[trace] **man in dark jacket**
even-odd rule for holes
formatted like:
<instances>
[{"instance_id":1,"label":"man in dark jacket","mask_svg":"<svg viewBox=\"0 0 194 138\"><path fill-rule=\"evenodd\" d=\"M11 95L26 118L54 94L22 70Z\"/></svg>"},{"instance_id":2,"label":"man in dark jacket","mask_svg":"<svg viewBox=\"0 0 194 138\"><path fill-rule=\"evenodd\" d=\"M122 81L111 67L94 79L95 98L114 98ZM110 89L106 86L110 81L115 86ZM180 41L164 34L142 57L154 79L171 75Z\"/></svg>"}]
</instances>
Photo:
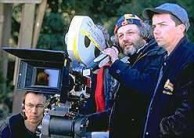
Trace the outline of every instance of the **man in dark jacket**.
<instances>
[{"instance_id":1,"label":"man in dark jacket","mask_svg":"<svg viewBox=\"0 0 194 138\"><path fill-rule=\"evenodd\" d=\"M155 89L153 96L150 102L147 114L147 117L144 130L143 137L148 138L166 138L194 138L194 110L193 81L192 74L187 76L188 69L189 72L193 72L192 68L189 64L194 62L194 45L190 43L185 34L189 27L189 21L187 12L180 6L176 4L169 3L165 3L153 9L149 8L144 11L144 16L149 19L152 19L153 33L158 45L163 47L168 51L168 56L165 61L163 67L161 71L163 75L159 76L158 84Z\"/></svg>"},{"instance_id":2,"label":"man in dark jacket","mask_svg":"<svg viewBox=\"0 0 194 138\"><path fill-rule=\"evenodd\" d=\"M125 14L124 16L120 17L115 26L115 38L118 44L121 48L122 52L125 56L123 57L129 57L127 61L119 60L119 54L116 48L112 47L104 50L104 53L110 56L112 65L109 69L110 73L120 84L119 89L116 95L115 102L112 111L110 121L110 138L119 138L123 136L127 138L136 138L140 137L141 132L143 128L143 125L145 118L147 106L151 96L158 77L160 68L163 62L164 56L166 52L163 48L157 46L156 42L152 38L152 37L149 25L143 22L140 18L135 15L131 14Z\"/></svg>"},{"instance_id":3,"label":"man in dark jacket","mask_svg":"<svg viewBox=\"0 0 194 138\"><path fill-rule=\"evenodd\" d=\"M0 137L3 138L37 138L40 137L36 135L36 131L38 126L41 122L42 120L45 107L46 103L46 97L44 94L33 92L35 91L27 91L24 95L23 103L22 108L22 113L17 114L7 118L0 126Z\"/></svg>"}]
</instances>

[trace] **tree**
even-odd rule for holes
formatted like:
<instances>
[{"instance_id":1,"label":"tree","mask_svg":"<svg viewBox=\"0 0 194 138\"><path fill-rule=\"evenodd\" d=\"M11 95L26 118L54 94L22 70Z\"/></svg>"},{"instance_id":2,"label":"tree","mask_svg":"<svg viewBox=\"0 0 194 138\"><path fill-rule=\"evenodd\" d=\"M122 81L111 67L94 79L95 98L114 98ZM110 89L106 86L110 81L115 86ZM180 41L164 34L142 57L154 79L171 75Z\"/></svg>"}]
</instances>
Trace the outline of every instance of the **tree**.
<instances>
[{"instance_id":1,"label":"tree","mask_svg":"<svg viewBox=\"0 0 194 138\"><path fill-rule=\"evenodd\" d=\"M49 0L41 31L37 46L37 48L40 48L54 50L65 50L66 48L64 37L67 31L70 24L72 18L76 15L85 15L91 17L94 23L99 23L104 25L108 29L110 34L113 35L113 30L115 21L122 15L125 13L132 13L136 14L142 18L142 12L144 8L149 7L155 7L167 1L165 0L144 0L140 1L134 0L101 0L97 1L91 0L92 1L84 0L70 0L72 1L64 0ZM191 5L192 5L192 0L186 0L188 1L180 0L169 0L168 2L178 3L187 9L191 23L191 26L189 32L189 39L194 40L193 34L194 32L193 26L194 18L194 10ZM16 5L14 9L13 18L13 37L17 42L19 23L19 13L21 10L20 5Z\"/></svg>"}]
</instances>

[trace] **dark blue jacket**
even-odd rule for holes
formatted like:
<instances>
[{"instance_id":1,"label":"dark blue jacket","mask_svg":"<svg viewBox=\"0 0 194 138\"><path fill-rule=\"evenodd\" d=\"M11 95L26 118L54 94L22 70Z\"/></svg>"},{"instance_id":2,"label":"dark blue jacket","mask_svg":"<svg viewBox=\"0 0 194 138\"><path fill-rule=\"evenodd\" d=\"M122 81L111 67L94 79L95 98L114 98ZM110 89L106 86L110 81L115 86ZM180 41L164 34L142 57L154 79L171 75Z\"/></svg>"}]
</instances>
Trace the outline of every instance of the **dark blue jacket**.
<instances>
[{"instance_id":1,"label":"dark blue jacket","mask_svg":"<svg viewBox=\"0 0 194 138\"><path fill-rule=\"evenodd\" d=\"M39 137L35 135L37 134L31 132L25 127L24 120L23 116L21 114L17 114L7 118L0 126L0 138L37 138Z\"/></svg>"},{"instance_id":2,"label":"dark blue jacket","mask_svg":"<svg viewBox=\"0 0 194 138\"><path fill-rule=\"evenodd\" d=\"M153 40L151 40L148 45L143 48L140 52L129 59L129 64L124 63L120 60L116 60L109 70L111 75L119 81L120 85L115 101L111 115L110 122L110 138L119 138L123 136L127 138L136 138L140 137L145 116L148 103L157 80L160 68L162 65L166 51L162 48L157 46L156 42Z\"/></svg>"},{"instance_id":3,"label":"dark blue jacket","mask_svg":"<svg viewBox=\"0 0 194 138\"><path fill-rule=\"evenodd\" d=\"M194 90L192 85L185 85L194 79L187 80L185 76L180 74L186 66L188 64L194 61L194 45L192 44L184 37L166 60L164 64L163 71L163 76L159 85L158 89L154 93L149 106L145 126L143 137L150 138L157 138L161 137L174 138L183 138L183 137L187 138L194 137L194 113L193 106L194 106L193 102L194 96L193 97Z\"/></svg>"}]
</instances>

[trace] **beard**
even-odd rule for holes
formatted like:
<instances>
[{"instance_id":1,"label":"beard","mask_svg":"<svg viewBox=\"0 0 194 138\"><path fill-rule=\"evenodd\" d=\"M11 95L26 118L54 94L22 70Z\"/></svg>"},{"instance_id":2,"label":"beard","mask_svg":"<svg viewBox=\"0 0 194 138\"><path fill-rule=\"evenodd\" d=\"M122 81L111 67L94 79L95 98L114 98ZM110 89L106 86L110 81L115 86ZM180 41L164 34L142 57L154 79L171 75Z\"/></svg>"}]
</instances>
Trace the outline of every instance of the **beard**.
<instances>
[{"instance_id":1,"label":"beard","mask_svg":"<svg viewBox=\"0 0 194 138\"><path fill-rule=\"evenodd\" d=\"M144 46L146 42L142 39L138 39L140 40L137 40L132 43L124 43L123 46L122 51L123 49L123 54L127 56L131 56L135 54L138 50L139 49Z\"/></svg>"},{"instance_id":2,"label":"beard","mask_svg":"<svg viewBox=\"0 0 194 138\"><path fill-rule=\"evenodd\" d=\"M135 45L129 45L131 46L127 46L123 48L123 54L127 56L130 56L136 53L137 49L133 46Z\"/></svg>"}]
</instances>

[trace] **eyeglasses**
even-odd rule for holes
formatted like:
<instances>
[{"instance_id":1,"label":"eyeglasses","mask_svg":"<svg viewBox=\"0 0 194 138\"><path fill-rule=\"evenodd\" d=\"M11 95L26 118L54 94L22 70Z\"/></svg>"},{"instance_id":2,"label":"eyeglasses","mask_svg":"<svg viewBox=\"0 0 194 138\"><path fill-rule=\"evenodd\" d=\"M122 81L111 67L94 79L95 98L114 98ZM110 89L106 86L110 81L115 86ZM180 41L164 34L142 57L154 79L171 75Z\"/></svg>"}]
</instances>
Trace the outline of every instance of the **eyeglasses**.
<instances>
[{"instance_id":1,"label":"eyeglasses","mask_svg":"<svg viewBox=\"0 0 194 138\"><path fill-rule=\"evenodd\" d=\"M32 109L35 107L37 109L43 109L44 107L44 105L43 104L39 104L35 105L30 103L29 104L25 104L27 108Z\"/></svg>"}]
</instances>

